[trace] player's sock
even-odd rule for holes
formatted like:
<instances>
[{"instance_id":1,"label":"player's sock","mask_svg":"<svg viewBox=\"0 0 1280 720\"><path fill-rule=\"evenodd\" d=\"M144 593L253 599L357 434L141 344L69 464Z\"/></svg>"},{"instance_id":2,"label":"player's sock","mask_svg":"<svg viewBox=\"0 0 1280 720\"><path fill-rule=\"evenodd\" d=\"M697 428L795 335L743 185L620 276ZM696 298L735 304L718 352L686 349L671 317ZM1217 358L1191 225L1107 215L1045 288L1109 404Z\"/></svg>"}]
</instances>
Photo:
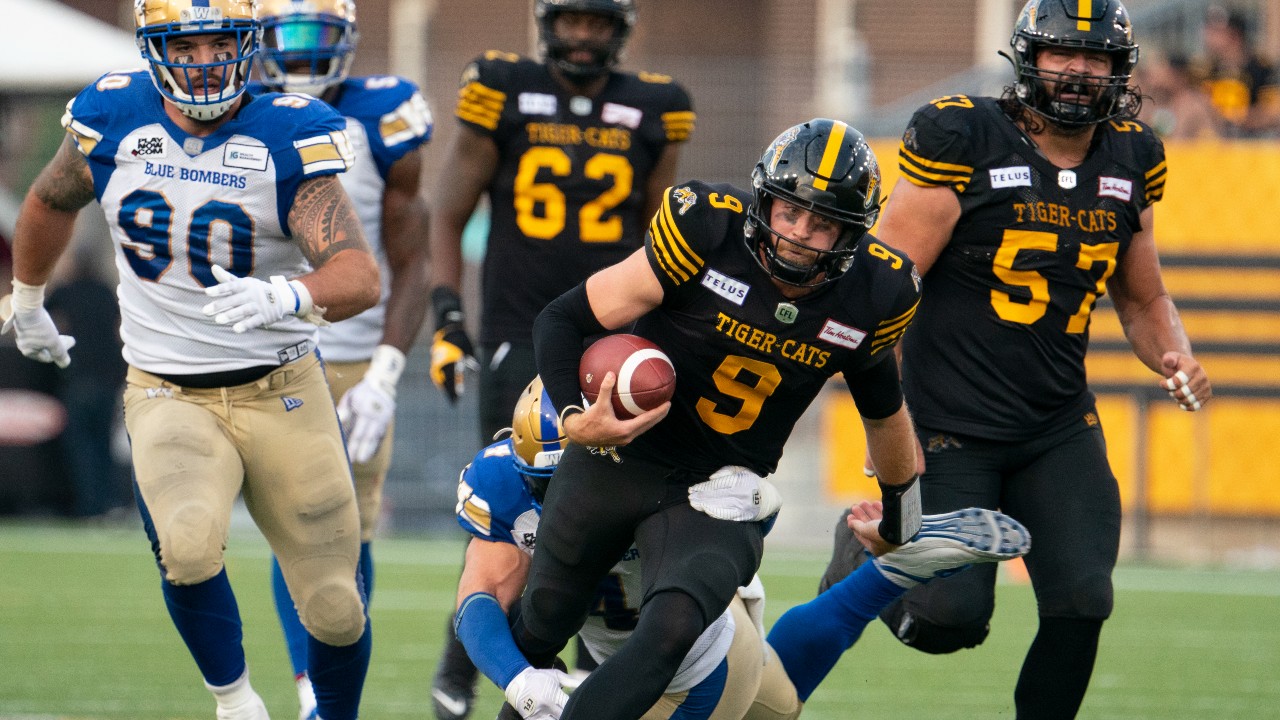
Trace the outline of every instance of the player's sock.
<instances>
[{"instance_id":1,"label":"player's sock","mask_svg":"<svg viewBox=\"0 0 1280 720\"><path fill-rule=\"evenodd\" d=\"M363 684L369 665L372 643L371 627L366 613L365 631L356 643L346 646L327 645L311 636L308 641L308 674L313 684L320 716L328 720L356 720Z\"/></svg>"},{"instance_id":2,"label":"player's sock","mask_svg":"<svg viewBox=\"0 0 1280 720\"><path fill-rule=\"evenodd\" d=\"M273 555L272 562L272 581L273 597L295 678L305 673L307 669L307 658L306 654L308 634L301 622L283 577L278 560Z\"/></svg>"},{"instance_id":3,"label":"player's sock","mask_svg":"<svg viewBox=\"0 0 1280 720\"><path fill-rule=\"evenodd\" d=\"M1018 718L1032 718L1050 720L1075 718L1087 690L1094 665L1103 621L1090 619L1041 617L1038 632L1026 656L1015 691L1016 714Z\"/></svg>"},{"instance_id":4,"label":"player's sock","mask_svg":"<svg viewBox=\"0 0 1280 720\"><path fill-rule=\"evenodd\" d=\"M172 621L189 650L207 684L216 687L233 685L246 671L246 663L242 643L242 628L237 604L224 568L218 574L206 581L192 585L176 585L162 580L163 595Z\"/></svg>"},{"instance_id":5,"label":"player's sock","mask_svg":"<svg viewBox=\"0 0 1280 720\"><path fill-rule=\"evenodd\" d=\"M801 701L805 701L835 665L843 653L857 641L865 627L882 608L904 593L905 589L888 580L872 563L867 562L809 602L792 608L782 615L769 632L768 639L793 683Z\"/></svg>"}]
</instances>

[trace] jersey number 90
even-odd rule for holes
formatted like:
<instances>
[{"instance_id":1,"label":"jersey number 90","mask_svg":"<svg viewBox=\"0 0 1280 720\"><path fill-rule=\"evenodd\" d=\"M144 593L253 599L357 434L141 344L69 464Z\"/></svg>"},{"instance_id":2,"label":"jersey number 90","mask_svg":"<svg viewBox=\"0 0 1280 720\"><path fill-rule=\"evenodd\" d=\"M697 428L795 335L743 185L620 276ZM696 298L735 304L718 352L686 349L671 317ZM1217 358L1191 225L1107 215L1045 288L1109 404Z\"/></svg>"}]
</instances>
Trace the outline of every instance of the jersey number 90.
<instances>
[{"instance_id":1,"label":"jersey number 90","mask_svg":"<svg viewBox=\"0 0 1280 720\"><path fill-rule=\"evenodd\" d=\"M139 188L123 198L118 216L119 225L130 240L123 244L123 252L130 266L139 278L150 281L159 281L172 263L172 230L174 215L173 207L161 192ZM253 221L241 206L213 199L197 208L192 214L186 245L192 276L205 287L216 285L218 281L212 276L211 244L217 234L225 237L229 245L229 271L236 276L248 276L253 268Z\"/></svg>"}]
</instances>

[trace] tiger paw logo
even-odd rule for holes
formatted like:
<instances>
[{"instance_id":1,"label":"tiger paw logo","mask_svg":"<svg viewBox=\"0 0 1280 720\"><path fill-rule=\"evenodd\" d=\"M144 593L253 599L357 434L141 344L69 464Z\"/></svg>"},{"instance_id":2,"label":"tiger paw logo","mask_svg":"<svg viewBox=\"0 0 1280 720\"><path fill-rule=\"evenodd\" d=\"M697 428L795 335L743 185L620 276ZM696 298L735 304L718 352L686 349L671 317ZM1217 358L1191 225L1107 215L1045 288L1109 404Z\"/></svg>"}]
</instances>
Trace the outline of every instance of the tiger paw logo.
<instances>
[{"instance_id":1,"label":"tiger paw logo","mask_svg":"<svg viewBox=\"0 0 1280 720\"><path fill-rule=\"evenodd\" d=\"M1095 412L1088 412L1082 417L1087 426L1092 427L1096 427L1100 424L1100 420Z\"/></svg>"},{"instance_id":2,"label":"tiger paw logo","mask_svg":"<svg viewBox=\"0 0 1280 720\"><path fill-rule=\"evenodd\" d=\"M936 435L928 438L926 445L925 451L929 453L937 453L949 449L958 449L962 448L962 444L952 436L946 435Z\"/></svg>"},{"instance_id":3,"label":"tiger paw logo","mask_svg":"<svg viewBox=\"0 0 1280 720\"><path fill-rule=\"evenodd\" d=\"M681 216L685 215L687 211L696 203L697 197L688 186L676 189L673 193L673 198L682 206L678 212Z\"/></svg>"}]
</instances>

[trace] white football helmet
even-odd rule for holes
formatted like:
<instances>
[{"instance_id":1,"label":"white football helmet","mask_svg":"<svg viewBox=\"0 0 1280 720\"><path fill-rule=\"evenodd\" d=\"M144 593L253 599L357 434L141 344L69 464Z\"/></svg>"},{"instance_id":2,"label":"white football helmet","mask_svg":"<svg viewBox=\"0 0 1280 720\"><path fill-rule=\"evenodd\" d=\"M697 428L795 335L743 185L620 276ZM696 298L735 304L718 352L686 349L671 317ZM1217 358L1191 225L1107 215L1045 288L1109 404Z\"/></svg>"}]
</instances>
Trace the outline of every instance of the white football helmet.
<instances>
[{"instance_id":1,"label":"white football helmet","mask_svg":"<svg viewBox=\"0 0 1280 720\"><path fill-rule=\"evenodd\" d=\"M328 89L342 82L347 76L353 59L358 38L355 5L352 0L260 0L259 13L264 32L261 67L264 83L274 89L320 96Z\"/></svg>"},{"instance_id":2,"label":"white football helmet","mask_svg":"<svg viewBox=\"0 0 1280 720\"><path fill-rule=\"evenodd\" d=\"M256 17L256 6L254 0L135 0L136 41L143 57L148 61L153 82L163 96L178 107L185 116L202 121L213 120L225 114L245 89L253 58L257 52L261 29ZM180 38L205 35L227 35L234 41L235 53L219 53L211 63L195 63L191 57L170 57L169 44Z\"/></svg>"}]
</instances>

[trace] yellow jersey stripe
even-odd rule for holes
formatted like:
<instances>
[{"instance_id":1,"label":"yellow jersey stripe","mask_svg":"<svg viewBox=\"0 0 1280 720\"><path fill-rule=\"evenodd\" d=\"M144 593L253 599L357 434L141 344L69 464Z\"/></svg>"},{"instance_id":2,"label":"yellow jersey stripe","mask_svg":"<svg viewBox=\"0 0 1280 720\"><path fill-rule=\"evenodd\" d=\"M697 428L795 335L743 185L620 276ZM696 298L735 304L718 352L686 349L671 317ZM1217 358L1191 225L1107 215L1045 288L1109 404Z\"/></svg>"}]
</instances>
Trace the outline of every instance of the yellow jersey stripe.
<instances>
[{"instance_id":1,"label":"yellow jersey stripe","mask_svg":"<svg viewBox=\"0 0 1280 720\"><path fill-rule=\"evenodd\" d=\"M972 175L974 168L973 166L962 165L929 160L914 153L907 148L904 143L900 142L899 149L900 158L908 158L915 164L921 167L943 172L950 171L960 174Z\"/></svg>"},{"instance_id":2,"label":"yellow jersey stripe","mask_svg":"<svg viewBox=\"0 0 1280 720\"><path fill-rule=\"evenodd\" d=\"M898 316L881 321L880 325L881 327L892 324L896 324L903 319L909 319L915 313L920 301L918 298L917 301L907 310Z\"/></svg>"},{"instance_id":3,"label":"yellow jersey stripe","mask_svg":"<svg viewBox=\"0 0 1280 720\"><path fill-rule=\"evenodd\" d=\"M670 202L670 193L667 193L651 228L654 253L668 275L675 283L680 284L689 280L701 269L703 262L691 249L674 222Z\"/></svg>"},{"instance_id":4,"label":"yellow jersey stripe","mask_svg":"<svg viewBox=\"0 0 1280 720\"><path fill-rule=\"evenodd\" d=\"M1150 179L1167 171L1167 161L1162 161L1150 170L1145 173L1145 178Z\"/></svg>"}]
</instances>

